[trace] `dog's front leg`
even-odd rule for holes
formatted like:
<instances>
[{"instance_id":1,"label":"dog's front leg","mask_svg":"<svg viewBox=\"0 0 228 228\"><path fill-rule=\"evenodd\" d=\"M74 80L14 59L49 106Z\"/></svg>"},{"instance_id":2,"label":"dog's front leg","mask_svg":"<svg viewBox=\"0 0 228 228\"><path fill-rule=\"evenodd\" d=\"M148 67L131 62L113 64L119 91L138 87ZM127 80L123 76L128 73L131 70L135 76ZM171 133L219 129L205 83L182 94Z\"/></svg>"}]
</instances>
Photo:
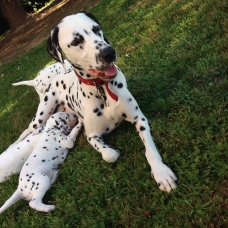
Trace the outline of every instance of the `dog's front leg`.
<instances>
[{"instance_id":1,"label":"dog's front leg","mask_svg":"<svg viewBox=\"0 0 228 228\"><path fill-rule=\"evenodd\" d=\"M106 144L104 143L101 135L98 136L96 135L92 136L87 136L87 139L90 144L99 152L102 154L102 157L106 162L111 163L115 162L118 158L119 156L119 152L111 148Z\"/></svg>"},{"instance_id":2,"label":"dog's front leg","mask_svg":"<svg viewBox=\"0 0 228 228\"><path fill-rule=\"evenodd\" d=\"M73 128L71 132L65 139L66 140L61 141L61 145L64 146L64 147L69 149L73 148L76 138L80 131L82 127L82 125L83 125L81 120L79 118L78 122L79 121L77 125Z\"/></svg>"},{"instance_id":3,"label":"dog's front leg","mask_svg":"<svg viewBox=\"0 0 228 228\"><path fill-rule=\"evenodd\" d=\"M177 179L175 175L170 168L165 165L162 161L162 159L156 147L152 137L150 133L150 128L148 122L146 118L142 113L138 112L139 115L137 119L133 122L135 125L140 137L144 144L146 148L146 152L145 154L149 164L150 164L152 170L152 174L157 183L159 187L162 191L170 192L171 190L176 188L176 184L175 182Z\"/></svg>"},{"instance_id":4,"label":"dog's front leg","mask_svg":"<svg viewBox=\"0 0 228 228\"><path fill-rule=\"evenodd\" d=\"M171 190L176 188L176 184L175 182L177 179L175 175L170 168L165 165L162 161L162 159L156 147L150 132L150 126L149 126L147 118L144 116L135 100L129 92L126 95L122 102L122 116L125 120L129 121L134 124L139 134L139 135L145 146L146 152L145 154L149 164L150 164L151 168L152 175L157 183L159 187L162 191L170 192ZM128 97L128 99L125 98Z\"/></svg>"}]
</instances>

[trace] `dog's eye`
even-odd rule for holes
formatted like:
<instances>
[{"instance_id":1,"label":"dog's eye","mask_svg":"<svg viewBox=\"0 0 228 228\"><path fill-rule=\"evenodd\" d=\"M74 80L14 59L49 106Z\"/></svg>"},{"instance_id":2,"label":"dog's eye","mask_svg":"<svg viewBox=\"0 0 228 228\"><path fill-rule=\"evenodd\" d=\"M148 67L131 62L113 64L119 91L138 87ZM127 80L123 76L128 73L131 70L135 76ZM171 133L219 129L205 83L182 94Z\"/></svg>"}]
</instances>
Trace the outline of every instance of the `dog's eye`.
<instances>
[{"instance_id":1,"label":"dog's eye","mask_svg":"<svg viewBox=\"0 0 228 228\"><path fill-rule=\"evenodd\" d=\"M74 38L74 39L71 43L72 46L78 46L80 43L80 39L76 38Z\"/></svg>"},{"instance_id":2,"label":"dog's eye","mask_svg":"<svg viewBox=\"0 0 228 228\"><path fill-rule=\"evenodd\" d=\"M84 41L83 35L82 37L80 34L76 34L76 36L72 42L71 43L72 46L78 46L78 45L83 43Z\"/></svg>"},{"instance_id":3,"label":"dog's eye","mask_svg":"<svg viewBox=\"0 0 228 228\"><path fill-rule=\"evenodd\" d=\"M101 30L101 27L99 26L93 26L92 30L97 36L98 34Z\"/></svg>"}]
</instances>

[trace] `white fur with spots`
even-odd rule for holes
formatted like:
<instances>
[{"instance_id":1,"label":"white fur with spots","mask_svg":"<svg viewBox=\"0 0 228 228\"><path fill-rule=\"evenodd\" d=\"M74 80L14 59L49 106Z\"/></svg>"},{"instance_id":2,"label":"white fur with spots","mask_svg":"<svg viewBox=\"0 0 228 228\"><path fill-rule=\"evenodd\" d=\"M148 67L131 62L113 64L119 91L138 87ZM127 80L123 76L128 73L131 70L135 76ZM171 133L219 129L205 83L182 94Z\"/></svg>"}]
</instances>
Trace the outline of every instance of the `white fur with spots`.
<instances>
[{"instance_id":1,"label":"white fur with spots","mask_svg":"<svg viewBox=\"0 0 228 228\"><path fill-rule=\"evenodd\" d=\"M75 126L77 119L75 114L71 114L59 112L50 117L46 124L44 130L40 134L39 138L34 149L29 157L24 164L21 170L19 180L18 188L13 194L5 203L0 209L0 214L20 199L23 198L31 202L28 204L34 209L40 211L47 212L52 210L56 207L53 205L47 205L42 203L43 196L45 195L46 191L50 189L51 186L55 181L58 175L58 168L65 159L69 150L69 149L73 147L77 136L82 126L82 122L79 120L77 125Z\"/></svg>"}]
</instances>

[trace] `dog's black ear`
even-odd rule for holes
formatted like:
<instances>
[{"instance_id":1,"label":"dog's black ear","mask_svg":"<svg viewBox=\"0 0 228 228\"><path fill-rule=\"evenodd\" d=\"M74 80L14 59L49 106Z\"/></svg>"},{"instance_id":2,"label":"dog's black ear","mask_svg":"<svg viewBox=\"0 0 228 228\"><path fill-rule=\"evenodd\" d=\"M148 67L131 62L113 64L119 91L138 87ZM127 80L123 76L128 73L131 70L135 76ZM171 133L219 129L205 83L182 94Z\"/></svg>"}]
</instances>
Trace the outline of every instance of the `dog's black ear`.
<instances>
[{"instance_id":1,"label":"dog's black ear","mask_svg":"<svg viewBox=\"0 0 228 228\"><path fill-rule=\"evenodd\" d=\"M101 25L97 19L94 15L85 11L81 11L81 13L83 13L88 17L94 21L101 26Z\"/></svg>"},{"instance_id":2,"label":"dog's black ear","mask_svg":"<svg viewBox=\"0 0 228 228\"><path fill-rule=\"evenodd\" d=\"M85 11L81 11L81 13L83 13L98 24L99 24L100 28L101 26L101 24L100 23L94 15ZM103 35L104 37L104 41L105 39L106 43L111 44L110 42L105 35Z\"/></svg>"},{"instance_id":3,"label":"dog's black ear","mask_svg":"<svg viewBox=\"0 0 228 228\"><path fill-rule=\"evenodd\" d=\"M111 45L111 42L107 39L108 38L104 35L103 34L105 42Z\"/></svg>"},{"instance_id":4,"label":"dog's black ear","mask_svg":"<svg viewBox=\"0 0 228 228\"><path fill-rule=\"evenodd\" d=\"M46 50L50 55L53 58L57 61L62 63L64 65L62 52L60 46L59 47L58 36L59 30L58 26L53 28L47 42L46 46Z\"/></svg>"}]
</instances>

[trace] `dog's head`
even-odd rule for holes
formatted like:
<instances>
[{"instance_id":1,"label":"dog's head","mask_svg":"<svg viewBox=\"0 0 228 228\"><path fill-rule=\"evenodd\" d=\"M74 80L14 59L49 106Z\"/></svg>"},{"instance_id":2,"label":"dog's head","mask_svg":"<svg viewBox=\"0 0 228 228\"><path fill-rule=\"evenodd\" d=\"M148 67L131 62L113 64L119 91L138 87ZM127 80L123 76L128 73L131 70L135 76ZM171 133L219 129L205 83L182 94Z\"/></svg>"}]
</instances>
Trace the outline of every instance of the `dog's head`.
<instances>
[{"instance_id":1,"label":"dog's head","mask_svg":"<svg viewBox=\"0 0 228 228\"><path fill-rule=\"evenodd\" d=\"M110 79L114 77L117 73L116 68L113 63L117 59L116 53L108 40L104 35L100 24L97 20L91 13L82 12L77 14L68 16L66 17L59 23L57 27L54 27L48 40L46 48L47 52L56 60L63 63L63 53L69 61L80 76L84 78L89 79L100 77L104 79Z\"/></svg>"},{"instance_id":2,"label":"dog's head","mask_svg":"<svg viewBox=\"0 0 228 228\"><path fill-rule=\"evenodd\" d=\"M72 128L76 125L77 121L77 118L75 114L73 113L58 112L54 114L47 120L45 131L48 132L53 129L58 129L62 132L67 135L71 132Z\"/></svg>"}]
</instances>

